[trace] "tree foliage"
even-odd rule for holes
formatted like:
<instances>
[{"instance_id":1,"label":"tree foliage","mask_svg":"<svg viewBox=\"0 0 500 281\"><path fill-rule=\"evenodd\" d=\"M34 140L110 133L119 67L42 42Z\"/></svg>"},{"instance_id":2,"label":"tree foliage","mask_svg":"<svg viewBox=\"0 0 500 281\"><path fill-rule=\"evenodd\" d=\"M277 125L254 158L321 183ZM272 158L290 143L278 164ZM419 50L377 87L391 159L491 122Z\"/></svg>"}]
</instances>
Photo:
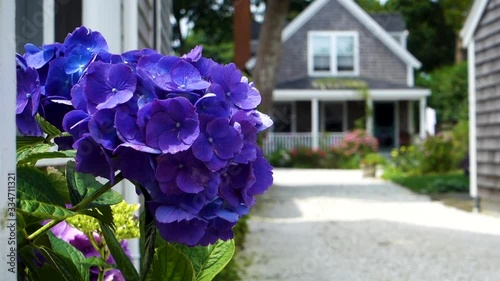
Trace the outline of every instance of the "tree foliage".
<instances>
[{"instance_id":1,"label":"tree foliage","mask_svg":"<svg viewBox=\"0 0 500 281\"><path fill-rule=\"evenodd\" d=\"M430 88L432 94L429 99L429 106L436 109L438 122L456 122L462 120L467 120L468 116L468 91L467 68L467 63L463 62L452 66L447 66L434 70L430 75L420 77L416 80L418 85Z\"/></svg>"}]
</instances>

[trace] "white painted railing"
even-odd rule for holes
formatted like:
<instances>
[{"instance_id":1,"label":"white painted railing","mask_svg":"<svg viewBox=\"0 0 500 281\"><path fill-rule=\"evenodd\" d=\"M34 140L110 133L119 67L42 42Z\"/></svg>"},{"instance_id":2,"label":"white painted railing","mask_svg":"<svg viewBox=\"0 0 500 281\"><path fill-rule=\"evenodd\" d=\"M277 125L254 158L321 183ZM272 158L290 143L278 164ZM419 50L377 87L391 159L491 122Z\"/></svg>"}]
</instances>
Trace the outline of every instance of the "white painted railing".
<instances>
[{"instance_id":1,"label":"white painted railing","mask_svg":"<svg viewBox=\"0 0 500 281\"><path fill-rule=\"evenodd\" d=\"M269 132L266 139L263 144L263 150L264 154L270 153L279 149L283 149L288 150L298 147L312 147L313 141L313 134L308 132L304 133L292 133L294 132L281 133ZM320 133L319 138L319 147L322 149L327 149L339 143L343 140L345 133Z\"/></svg>"}]
</instances>

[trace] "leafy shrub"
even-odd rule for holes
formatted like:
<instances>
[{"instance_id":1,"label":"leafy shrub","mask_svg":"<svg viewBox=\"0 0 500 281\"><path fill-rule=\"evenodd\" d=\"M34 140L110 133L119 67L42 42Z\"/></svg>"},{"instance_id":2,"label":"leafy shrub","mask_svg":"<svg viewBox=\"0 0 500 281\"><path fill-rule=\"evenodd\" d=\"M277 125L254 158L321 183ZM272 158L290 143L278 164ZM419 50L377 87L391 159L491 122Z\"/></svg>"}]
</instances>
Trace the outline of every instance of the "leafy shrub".
<instances>
[{"instance_id":1,"label":"leafy shrub","mask_svg":"<svg viewBox=\"0 0 500 281\"><path fill-rule=\"evenodd\" d=\"M346 156L357 155L363 157L367 154L373 152L378 152L378 141L375 137L371 136L364 131L365 130L357 129L347 133L342 141L335 150L339 151Z\"/></svg>"},{"instance_id":2,"label":"leafy shrub","mask_svg":"<svg viewBox=\"0 0 500 281\"><path fill-rule=\"evenodd\" d=\"M381 154L377 153L368 153L366 156L361 159L361 164L370 165L378 165L383 164L387 161L386 160Z\"/></svg>"},{"instance_id":3,"label":"leafy shrub","mask_svg":"<svg viewBox=\"0 0 500 281\"><path fill-rule=\"evenodd\" d=\"M277 167L292 167L292 159L289 152L287 150L283 149L279 149L275 151L270 153L266 156L266 157L272 166Z\"/></svg>"},{"instance_id":4,"label":"leafy shrub","mask_svg":"<svg viewBox=\"0 0 500 281\"><path fill-rule=\"evenodd\" d=\"M443 134L437 134L439 135L428 137L422 145L422 149L424 156L421 167L422 174L435 173L441 173L450 171L454 168L453 145L451 137L448 137Z\"/></svg>"},{"instance_id":5,"label":"leafy shrub","mask_svg":"<svg viewBox=\"0 0 500 281\"><path fill-rule=\"evenodd\" d=\"M454 192L468 192L469 190L469 182L465 180L465 181L461 178L455 178L449 179L444 178L440 179L437 179L430 183L430 189L437 193Z\"/></svg>"},{"instance_id":6,"label":"leafy shrub","mask_svg":"<svg viewBox=\"0 0 500 281\"><path fill-rule=\"evenodd\" d=\"M402 146L398 149L392 149L391 156L392 168L399 170L402 174L415 175L421 174L421 167L423 160L423 156L422 151L420 147L413 145L408 146Z\"/></svg>"},{"instance_id":7,"label":"leafy shrub","mask_svg":"<svg viewBox=\"0 0 500 281\"><path fill-rule=\"evenodd\" d=\"M464 160L467 155L469 148L469 124L468 120L461 120L454 126L452 132L453 154L454 161L455 165L459 166Z\"/></svg>"},{"instance_id":8,"label":"leafy shrub","mask_svg":"<svg viewBox=\"0 0 500 281\"><path fill-rule=\"evenodd\" d=\"M326 152L321 150L314 150L310 148L306 147L298 147L290 151L291 162L293 167L298 168L316 168L320 167L320 163L322 158L326 157Z\"/></svg>"}]
</instances>

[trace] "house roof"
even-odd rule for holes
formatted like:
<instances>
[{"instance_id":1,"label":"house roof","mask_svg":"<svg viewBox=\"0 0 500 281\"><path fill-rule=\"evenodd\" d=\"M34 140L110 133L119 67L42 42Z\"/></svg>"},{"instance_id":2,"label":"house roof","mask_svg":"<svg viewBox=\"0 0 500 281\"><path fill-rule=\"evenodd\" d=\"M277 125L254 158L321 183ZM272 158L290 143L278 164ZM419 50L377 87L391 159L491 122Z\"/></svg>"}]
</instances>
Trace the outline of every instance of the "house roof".
<instances>
[{"instance_id":1,"label":"house roof","mask_svg":"<svg viewBox=\"0 0 500 281\"><path fill-rule=\"evenodd\" d=\"M489 0L475 0L469 14L463 27L461 31L460 30L460 35L463 41L463 46L466 47L469 45L472 39L481 18L485 10Z\"/></svg>"},{"instance_id":2,"label":"house roof","mask_svg":"<svg viewBox=\"0 0 500 281\"><path fill-rule=\"evenodd\" d=\"M335 0L342 5L356 18L376 37L385 45L397 56L403 61L415 68L421 68L421 63L413 55L404 48L389 35L388 31L383 28L377 21L368 14L352 0ZM307 22L331 0L315 0L300 14L289 24L284 29L282 33L282 42L286 41Z\"/></svg>"},{"instance_id":3,"label":"house roof","mask_svg":"<svg viewBox=\"0 0 500 281\"><path fill-rule=\"evenodd\" d=\"M349 90L356 89L358 90L366 88L371 90L376 89L415 89L414 87L410 87L405 84L392 83L392 82L360 77L354 77L350 78L346 77L341 78L323 77L304 77L301 78L276 84L276 89L292 89L299 90L297 89L307 90Z\"/></svg>"},{"instance_id":4,"label":"house roof","mask_svg":"<svg viewBox=\"0 0 500 281\"><path fill-rule=\"evenodd\" d=\"M406 29L406 25L403 18L401 14L393 13L371 13L370 16L382 27L387 31L390 32L404 32Z\"/></svg>"}]
</instances>

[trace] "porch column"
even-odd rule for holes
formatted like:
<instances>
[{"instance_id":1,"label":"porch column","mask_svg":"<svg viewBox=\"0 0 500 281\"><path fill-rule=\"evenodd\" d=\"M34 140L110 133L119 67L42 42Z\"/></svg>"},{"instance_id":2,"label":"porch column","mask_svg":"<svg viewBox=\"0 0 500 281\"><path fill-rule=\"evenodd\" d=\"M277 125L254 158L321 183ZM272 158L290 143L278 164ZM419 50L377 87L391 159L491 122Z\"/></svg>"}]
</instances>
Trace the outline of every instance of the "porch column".
<instances>
[{"instance_id":1,"label":"porch column","mask_svg":"<svg viewBox=\"0 0 500 281\"><path fill-rule=\"evenodd\" d=\"M314 149L318 149L319 147L319 102L317 98L313 98L311 101L311 124L312 144L312 148Z\"/></svg>"},{"instance_id":2,"label":"porch column","mask_svg":"<svg viewBox=\"0 0 500 281\"><path fill-rule=\"evenodd\" d=\"M420 117L420 127L419 136L421 140L425 139L426 137L426 112L425 112L427 104L426 103L426 97L422 97L421 99L420 97L420 105L419 109Z\"/></svg>"},{"instance_id":3,"label":"porch column","mask_svg":"<svg viewBox=\"0 0 500 281\"><path fill-rule=\"evenodd\" d=\"M415 133L414 116L413 100L409 100L407 103L408 111L408 131L410 138L410 142L412 142L414 133Z\"/></svg>"},{"instance_id":4,"label":"porch column","mask_svg":"<svg viewBox=\"0 0 500 281\"><path fill-rule=\"evenodd\" d=\"M15 17L16 1L0 1L0 39L2 43L2 52L0 52L0 85L2 85L2 101L0 104L0 115L2 122L2 133L0 137L0 171L2 179L2 188L3 196L0 202L0 211L2 215L3 221L0 225L0 250L2 254L0 258L2 266L0 266L0 276L2 276L2 280L16 280L17 265L16 256L17 245L16 236L16 212L11 212L8 208L10 202L16 202L16 160L15 156L16 140L16 123L15 118L16 90L15 39ZM10 229L8 226L14 224Z\"/></svg>"},{"instance_id":5,"label":"porch column","mask_svg":"<svg viewBox=\"0 0 500 281\"><path fill-rule=\"evenodd\" d=\"M373 136L374 134L373 122L373 118L374 110L373 101L371 97L368 97L366 101L366 110L368 111L366 115L366 130L368 134Z\"/></svg>"}]
</instances>

